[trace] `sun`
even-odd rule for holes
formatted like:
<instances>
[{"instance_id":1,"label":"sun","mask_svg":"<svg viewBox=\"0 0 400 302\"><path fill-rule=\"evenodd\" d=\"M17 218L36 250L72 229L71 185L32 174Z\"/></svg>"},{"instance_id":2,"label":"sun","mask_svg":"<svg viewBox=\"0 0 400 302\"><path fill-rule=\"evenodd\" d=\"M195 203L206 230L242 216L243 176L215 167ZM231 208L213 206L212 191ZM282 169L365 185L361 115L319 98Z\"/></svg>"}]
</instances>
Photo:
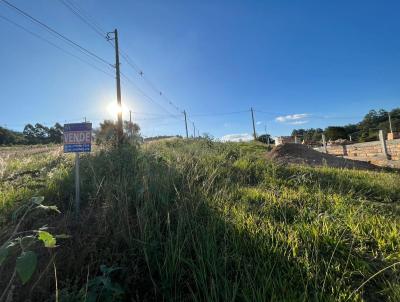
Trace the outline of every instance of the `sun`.
<instances>
[{"instance_id":1,"label":"sun","mask_svg":"<svg viewBox=\"0 0 400 302\"><path fill-rule=\"evenodd\" d=\"M115 102L111 102L113 103L108 104L107 109L108 113L113 116L115 116L126 111L126 107L123 105L119 105Z\"/></svg>"}]
</instances>

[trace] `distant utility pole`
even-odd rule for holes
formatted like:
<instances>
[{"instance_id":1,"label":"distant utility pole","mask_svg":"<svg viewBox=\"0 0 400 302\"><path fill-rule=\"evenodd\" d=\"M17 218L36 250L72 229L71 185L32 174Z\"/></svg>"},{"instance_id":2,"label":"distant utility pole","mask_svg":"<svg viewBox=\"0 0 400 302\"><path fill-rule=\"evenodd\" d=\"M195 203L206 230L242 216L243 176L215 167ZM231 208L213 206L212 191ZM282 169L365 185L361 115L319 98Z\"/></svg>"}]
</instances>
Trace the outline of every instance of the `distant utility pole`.
<instances>
[{"instance_id":1,"label":"distant utility pole","mask_svg":"<svg viewBox=\"0 0 400 302\"><path fill-rule=\"evenodd\" d=\"M196 130L194 122L192 122L193 128L193 138L197 137L196 136Z\"/></svg>"},{"instance_id":2,"label":"distant utility pole","mask_svg":"<svg viewBox=\"0 0 400 302\"><path fill-rule=\"evenodd\" d=\"M187 120L186 111L184 110L183 112L185 120L185 124L186 134L186 138L188 138L188 133Z\"/></svg>"},{"instance_id":3,"label":"distant utility pole","mask_svg":"<svg viewBox=\"0 0 400 302\"><path fill-rule=\"evenodd\" d=\"M265 122L265 133L268 147L270 143L269 137L267 133L267 127Z\"/></svg>"},{"instance_id":4,"label":"distant utility pole","mask_svg":"<svg viewBox=\"0 0 400 302\"><path fill-rule=\"evenodd\" d=\"M253 108L251 108L252 122L253 128L253 132L254 140L255 140L257 139L255 127L254 115Z\"/></svg>"},{"instance_id":5,"label":"distant utility pole","mask_svg":"<svg viewBox=\"0 0 400 302\"><path fill-rule=\"evenodd\" d=\"M122 115L121 95L120 78L120 66L119 57L118 36L118 32L116 28L113 32L107 33L107 40L111 40L113 39L115 42L115 52L116 62L115 66L116 72L116 79L117 93L118 115L117 128L117 132L118 142L121 143L122 141L123 134ZM113 34L115 36L112 38L109 37L109 34Z\"/></svg>"},{"instance_id":6,"label":"distant utility pole","mask_svg":"<svg viewBox=\"0 0 400 302\"><path fill-rule=\"evenodd\" d=\"M390 132L393 133L392 125L391 121L391 117L390 112L388 114L389 120Z\"/></svg>"},{"instance_id":7,"label":"distant utility pole","mask_svg":"<svg viewBox=\"0 0 400 302\"><path fill-rule=\"evenodd\" d=\"M130 115L129 120L130 124L129 122L130 135L132 139L133 136L133 132L132 117L132 112L133 111L129 110L129 117Z\"/></svg>"}]
</instances>

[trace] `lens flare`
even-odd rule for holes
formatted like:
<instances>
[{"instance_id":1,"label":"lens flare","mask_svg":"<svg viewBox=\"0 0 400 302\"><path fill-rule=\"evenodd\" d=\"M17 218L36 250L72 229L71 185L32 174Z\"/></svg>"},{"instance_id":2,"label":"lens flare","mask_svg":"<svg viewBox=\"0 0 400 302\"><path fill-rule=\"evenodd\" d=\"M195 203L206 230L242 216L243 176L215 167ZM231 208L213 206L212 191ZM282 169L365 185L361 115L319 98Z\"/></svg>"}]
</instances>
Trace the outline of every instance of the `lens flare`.
<instances>
[{"instance_id":1,"label":"lens flare","mask_svg":"<svg viewBox=\"0 0 400 302\"><path fill-rule=\"evenodd\" d=\"M124 105L121 106L116 103L117 102L112 102L107 106L107 110L110 115L115 116L120 113L122 113L126 111L126 109Z\"/></svg>"}]
</instances>

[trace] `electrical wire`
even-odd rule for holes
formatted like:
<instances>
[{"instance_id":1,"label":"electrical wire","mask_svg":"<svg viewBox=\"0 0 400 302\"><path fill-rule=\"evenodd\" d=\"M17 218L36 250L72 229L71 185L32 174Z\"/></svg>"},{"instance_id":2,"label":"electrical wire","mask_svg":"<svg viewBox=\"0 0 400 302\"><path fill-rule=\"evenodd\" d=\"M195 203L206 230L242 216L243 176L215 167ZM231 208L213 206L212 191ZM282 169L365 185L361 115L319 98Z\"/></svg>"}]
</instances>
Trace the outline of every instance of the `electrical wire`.
<instances>
[{"instance_id":1,"label":"electrical wire","mask_svg":"<svg viewBox=\"0 0 400 302\"><path fill-rule=\"evenodd\" d=\"M127 76L124 73L120 72L122 77L144 96L146 99L160 107L163 110L169 114L169 115L174 117L175 118L180 119L175 115L174 115L165 108L151 97L147 94L139 87Z\"/></svg>"},{"instance_id":2,"label":"electrical wire","mask_svg":"<svg viewBox=\"0 0 400 302\"><path fill-rule=\"evenodd\" d=\"M80 19L85 23L97 34L101 37L104 38L106 38L106 33L98 28L98 27L94 25L89 21L88 21L86 17L82 15L73 3L67 0L59 0L64 6Z\"/></svg>"},{"instance_id":3,"label":"electrical wire","mask_svg":"<svg viewBox=\"0 0 400 302\"><path fill-rule=\"evenodd\" d=\"M184 110L178 106L168 97L160 90L155 86L153 82L148 79L145 75L142 69L132 60L130 58L127 53L120 48L119 50L119 54L132 69L147 83L150 87L172 107L178 112L180 113ZM74 4L69 0L58 0L62 3L79 18L86 24L94 31L104 39L106 34L101 28L94 20L94 18L91 18L88 13L84 14L82 8L78 4ZM110 45L114 48L116 47L111 41L107 40Z\"/></svg>"},{"instance_id":4,"label":"electrical wire","mask_svg":"<svg viewBox=\"0 0 400 302\"><path fill-rule=\"evenodd\" d=\"M231 115L243 113L250 112L250 110L244 110L240 111L228 112L210 113L196 114L191 114L192 117L203 117L216 116Z\"/></svg>"},{"instance_id":5,"label":"electrical wire","mask_svg":"<svg viewBox=\"0 0 400 302\"><path fill-rule=\"evenodd\" d=\"M29 14L21 9L12 4L6 0L0 0L1 1L20 14L31 20L33 22L38 24L47 30L47 31L69 43L71 45L87 55L90 56L107 65L113 67L113 65L103 58L74 41L62 34L57 31L48 25Z\"/></svg>"},{"instance_id":6,"label":"electrical wire","mask_svg":"<svg viewBox=\"0 0 400 302\"><path fill-rule=\"evenodd\" d=\"M106 34L106 32L99 24L88 12L78 5L75 1L69 0L64 0L66 1L89 23L93 25L90 27L92 27L96 29L96 31L98 31L104 34Z\"/></svg>"},{"instance_id":7,"label":"electrical wire","mask_svg":"<svg viewBox=\"0 0 400 302\"><path fill-rule=\"evenodd\" d=\"M47 39L34 32L33 32L27 28L21 25L2 15L0 15L0 18L13 25L19 28L29 34L45 42L63 52L68 55L73 57L78 60L99 71L109 76L114 78L114 76L106 71L100 68L88 61L87 61L63 48Z\"/></svg>"}]
</instances>

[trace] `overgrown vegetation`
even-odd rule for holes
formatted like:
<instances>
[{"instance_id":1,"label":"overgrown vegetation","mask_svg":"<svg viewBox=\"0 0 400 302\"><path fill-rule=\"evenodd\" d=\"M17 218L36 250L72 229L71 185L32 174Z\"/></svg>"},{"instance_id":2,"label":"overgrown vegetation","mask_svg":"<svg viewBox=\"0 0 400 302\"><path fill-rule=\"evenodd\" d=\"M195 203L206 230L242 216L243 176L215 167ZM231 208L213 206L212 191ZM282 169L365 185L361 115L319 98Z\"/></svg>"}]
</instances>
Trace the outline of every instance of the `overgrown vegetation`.
<instances>
[{"instance_id":1,"label":"overgrown vegetation","mask_svg":"<svg viewBox=\"0 0 400 302\"><path fill-rule=\"evenodd\" d=\"M9 158L3 168L0 197L2 225L1 243L5 242L15 223L12 213L33 196L44 195L46 204L56 204L62 215L38 212L24 222L21 228L35 230L46 224L52 233L72 236L53 249L52 260L57 272L56 278L48 254L38 249L38 269L24 286L17 279L7 294L15 300L53 301L58 293L60 301L143 301L164 300L189 301L400 301L400 221L399 217L400 175L395 172L379 172L278 165L265 159L266 145L250 143L216 143L209 140L169 139L138 146L125 146L118 149L104 149L82 158L82 211L78 221L71 212L73 200L72 159L55 151L52 155L38 154L32 159ZM16 264L6 261L1 267L0 287L4 290ZM29 174L22 171L38 171Z\"/></svg>"}]
</instances>

